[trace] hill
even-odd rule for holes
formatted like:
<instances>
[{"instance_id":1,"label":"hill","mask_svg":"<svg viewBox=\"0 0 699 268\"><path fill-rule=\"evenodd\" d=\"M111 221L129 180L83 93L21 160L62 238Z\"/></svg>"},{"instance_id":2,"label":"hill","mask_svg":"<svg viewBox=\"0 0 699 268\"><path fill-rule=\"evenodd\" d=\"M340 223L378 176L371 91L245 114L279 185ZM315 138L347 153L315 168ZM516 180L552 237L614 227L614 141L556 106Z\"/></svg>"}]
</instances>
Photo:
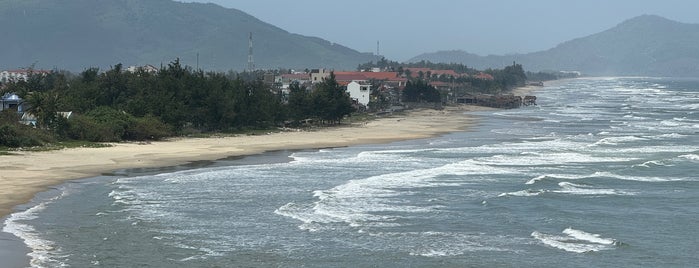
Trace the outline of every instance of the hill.
<instances>
[{"instance_id":1,"label":"hill","mask_svg":"<svg viewBox=\"0 0 699 268\"><path fill-rule=\"evenodd\" d=\"M423 60L435 62L452 62L461 63L477 68L501 68L515 61L524 65L527 70L556 70L579 71L589 75L626 75L649 76L676 76L699 77L699 24L688 24L677 22L653 15L643 15L623 22L612 28L603 32L565 42L549 50L526 54L484 57L460 51L445 51L420 55L410 60L411 62Z\"/></svg>"},{"instance_id":2,"label":"hill","mask_svg":"<svg viewBox=\"0 0 699 268\"><path fill-rule=\"evenodd\" d=\"M247 66L249 33L253 32L255 65L259 68L307 68L316 67L354 69L358 64L372 60L372 56L322 39L294 34L264 22L239 10L226 8L214 4L182 3L169 0L66 0L62 1L46 0L0 0L0 24L6 27L0 27L0 69L24 67L35 64L40 68L56 68L80 71L87 67L106 67L119 63L126 65L166 64L178 57L186 65L195 66L199 55L199 66L206 70L242 70Z\"/></svg>"}]
</instances>

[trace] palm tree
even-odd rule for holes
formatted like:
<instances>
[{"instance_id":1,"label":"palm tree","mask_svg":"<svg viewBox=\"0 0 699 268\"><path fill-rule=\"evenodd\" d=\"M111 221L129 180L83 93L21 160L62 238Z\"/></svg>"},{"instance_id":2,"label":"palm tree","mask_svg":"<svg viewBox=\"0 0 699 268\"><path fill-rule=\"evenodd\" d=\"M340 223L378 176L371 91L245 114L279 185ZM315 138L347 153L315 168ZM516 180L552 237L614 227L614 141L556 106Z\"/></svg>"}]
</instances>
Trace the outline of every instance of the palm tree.
<instances>
[{"instance_id":1,"label":"palm tree","mask_svg":"<svg viewBox=\"0 0 699 268\"><path fill-rule=\"evenodd\" d=\"M57 115L58 109L58 104L59 98L58 94L50 92L32 92L27 95L26 103L29 105L26 109L27 113L34 115L36 117L38 126L41 127L46 128L50 127L55 120Z\"/></svg>"}]
</instances>

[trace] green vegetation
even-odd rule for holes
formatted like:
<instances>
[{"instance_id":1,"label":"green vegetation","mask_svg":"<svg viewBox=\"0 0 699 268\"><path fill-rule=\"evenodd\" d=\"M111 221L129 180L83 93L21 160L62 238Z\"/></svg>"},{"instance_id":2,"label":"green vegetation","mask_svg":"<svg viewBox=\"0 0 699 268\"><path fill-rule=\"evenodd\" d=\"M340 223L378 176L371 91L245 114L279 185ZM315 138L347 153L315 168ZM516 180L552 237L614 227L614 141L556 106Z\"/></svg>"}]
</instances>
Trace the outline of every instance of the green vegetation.
<instances>
[{"instance_id":1,"label":"green vegetation","mask_svg":"<svg viewBox=\"0 0 699 268\"><path fill-rule=\"evenodd\" d=\"M38 117L36 128L20 124L17 112L6 110L0 119L0 146L13 147L29 147L73 140L95 142L105 142L157 140L170 136L212 132L251 133L251 130L270 129L282 125L286 122L310 119L317 122L336 123L353 111L349 97L332 76L316 86L314 90L301 89L298 85L293 89L289 104L281 103L281 98L259 80L246 81L237 76L233 78L221 73L196 71L182 66L177 59L156 73L149 73L142 70L133 73L123 71L120 64L103 73L93 67L76 76L55 71L45 75L31 75L29 80L8 84L4 91L16 93L30 105L29 111ZM59 111L73 111L74 115L68 118L59 115Z\"/></svg>"},{"instance_id":2,"label":"green vegetation","mask_svg":"<svg viewBox=\"0 0 699 268\"><path fill-rule=\"evenodd\" d=\"M451 63L447 64L443 63L434 63L427 61L422 61L410 63L401 63L387 60L383 58L376 63L372 62L365 63L358 66L359 70L364 70L374 68L379 68L397 72L401 75L413 80L413 85L419 80L423 80L427 82L442 82L449 83L454 89L460 89L471 92L488 93L496 93L505 92L520 86L524 86L527 80L527 76L524 71L522 65L515 63L502 69L488 69L481 71L474 69L462 64ZM432 70L452 70L459 76L451 76L443 74L439 75L429 73L411 73L408 68L428 68ZM476 76L482 73L491 75L493 79L483 79Z\"/></svg>"},{"instance_id":3,"label":"green vegetation","mask_svg":"<svg viewBox=\"0 0 699 268\"><path fill-rule=\"evenodd\" d=\"M349 96L337 82L333 73L330 77L322 82L317 84L315 90L310 92L305 88L301 87L297 84L293 84L290 89L290 94L288 107L290 114L290 118L298 121L309 118L314 118L319 119L324 122L340 123L340 120L345 116L350 114L354 111Z\"/></svg>"},{"instance_id":4,"label":"green vegetation","mask_svg":"<svg viewBox=\"0 0 699 268\"><path fill-rule=\"evenodd\" d=\"M420 80L413 82L408 82L403 92L403 102L429 102L436 103L441 102L441 97L439 91L422 80Z\"/></svg>"}]
</instances>

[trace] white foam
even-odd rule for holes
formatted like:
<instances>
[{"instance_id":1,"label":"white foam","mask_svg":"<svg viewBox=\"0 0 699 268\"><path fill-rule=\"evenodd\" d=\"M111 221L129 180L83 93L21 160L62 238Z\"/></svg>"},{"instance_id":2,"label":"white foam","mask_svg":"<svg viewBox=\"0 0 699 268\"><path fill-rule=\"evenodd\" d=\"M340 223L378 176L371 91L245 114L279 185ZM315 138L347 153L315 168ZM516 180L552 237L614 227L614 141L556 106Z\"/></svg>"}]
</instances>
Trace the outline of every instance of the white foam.
<instances>
[{"instance_id":1,"label":"white foam","mask_svg":"<svg viewBox=\"0 0 699 268\"><path fill-rule=\"evenodd\" d=\"M526 197L537 196L546 193L568 194L577 195L633 195L633 193L623 191L614 189L602 189L594 188L591 186L584 185L567 182L559 182L558 184L561 189L552 190L548 190L544 189L538 190L528 189L519 191L503 193L499 194L498 197L512 196L521 197Z\"/></svg>"},{"instance_id":2,"label":"white foam","mask_svg":"<svg viewBox=\"0 0 699 268\"><path fill-rule=\"evenodd\" d=\"M614 249L616 244L619 244L613 239L600 237L600 235L577 230L571 228L567 228L562 233L567 236L552 235L543 233L536 231L532 232L531 236L546 245L569 252L578 253L583 253Z\"/></svg>"},{"instance_id":3,"label":"white foam","mask_svg":"<svg viewBox=\"0 0 699 268\"><path fill-rule=\"evenodd\" d=\"M684 138L689 136L681 134L675 133L669 133L667 134L663 134L655 136L651 136L648 138L655 139L679 139Z\"/></svg>"},{"instance_id":4,"label":"white foam","mask_svg":"<svg viewBox=\"0 0 699 268\"><path fill-rule=\"evenodd\" d=\"M574 152L553 152L542 155L497 155L490 157L476 159L481 163L493 166L531 166L554 165L559 165L575 163L591 163L614 162L626 162L636 160L638 158L626 157L598 156Z\"/></svg>"},{"instance_id":5,"label":"white foam","mask_svg":"<svg viewBox=\"0 0 699 268\"><path fill-rule=\"evenodd\" d=\"M619 137L610 137L604 138L588 146L594 146L613 145L617 145L620 143L634 142L639 141L644 141L648 139L634 136L621 136Z\"/></svg>"},{"instance_id":6,"label":"white foam","mask_svg":"<svg viewBox=\"0 0 699 268\"><path fill-rule=\"evenodd\" d=\"M545 192L541 190L535 190L527 189L525 190L517 191L513 192L503 193L499 194L498 197L512 196L523 197L537 196Z\"/></svg>"},{"instance_id":7,"label":"white foam","mask_svg":"<svg viewBox=\"0 0 699 268\"><path fill-rule=\"evenodd\" d=\"M586 175L564 174L546 174L534 178L529 180L525 184L529 185L534 184L537 182L548 179L567 180L573 180L589 178L594 175Z\"/></svg>"},{"instance_id":8,"label":"white foam","mask_svg":"<svg viewBox=\"0 0 699 268\"><path fill-rule=\"evenodd\" d=\"M624 176L609 172L596 172L590 177L604 177L622 180L632 181L647 182L662 182L681 181L685 181L689 178L664 177L652 177L630 176Z\"/></svg>"},{"instance_id":9,"label":"white foam","mask_svg":"<svg viewBox=\"0 0 699 268\"><path fill-rule=\"evenodd\" d=\"M467 183L469 176L475 176L487 174L514 174L515 170L487 166L470 159L463 161L432 168L419 169L373 176L363 179L350 180L343 184L330 189L313 191L313 195L317 200L311 204L305 204L289 203L276 210L277 214L293 218L303 222L301 228L308 228L310 224L346 223L351 226L380 225L394 225L399 216L394 213L385 213L383 212L418 213L431 212L440 208L439 204L423 205L411 205L403 196L412 194L413 189L417 189L429 187L456 187ZM459 181L439 179L443 176L460 177ZM317 229L317 225L310 228ZM483 193L474 193L480 195Z\"/></svg>"},{"instance_id":10,"label":"white foam","mask_svg":"<svg viewBox=\"0 0 699 268\"><path fill-rule=\"evenodd\" d=\"M681 155L677 157L681 158L686 159L694 161L699 161L699 155L695 154L687 154L685 155Z\"/></svg>"},{"instance_id":11,"label":"white foam","mask_svg":"<svg viewBox=\"0 0 699 268\"><path fill-rule=\"evenodd\" d=\"M591 187L591 186L576 184L568 182L560 182L558 185L563 189L551 191L555 193L560 193L578 195L633 195L627 192L614 189L599 189Z\"/></svg>"},{"instance_id":12,"label":"white foam","mask_svg":"<svg viewBox=\"0 0 699 268\"><path fill-rule=\"evenodd\" d=\"M5 220L3 232L11 233L21 239L32 251L27 254L30 258L30 263L31 267L65 267L66 264L56 259L61 250L57 247L53 241L42 238L33 226L25 222L29 220L36 219L38 213L46 209L46 205L52 203L66 195L65 190L62 194L51 199L40 203L24 211L13 213Z\"/></svg>"},{"instance_id":13,"label":"white foam","mask_svg":"<svg viewBox=\"0 0 699 268\"><path fill-rule=\"evenodd\" d=\"M563 233L568 235L576 239L593 243L608 245L613 245L617 242L613 239L607 238L602 238L599 234L595 234L589 233L579 230L574 229L569 227L564 230Z\"/></svg>"},{"instance_id":14,"label":"white foam","mask_svg":"<svg viewBox=\"0 0 699 268\"><path fill-rule=\"evenodd\" d=\"M652 166L673 166L675 165L665 163L665 162L658 160L650 160L652 161L647 161L641 164L634 165L634 167L640 167L649 168Z\"/></svg>"}]
</instances>

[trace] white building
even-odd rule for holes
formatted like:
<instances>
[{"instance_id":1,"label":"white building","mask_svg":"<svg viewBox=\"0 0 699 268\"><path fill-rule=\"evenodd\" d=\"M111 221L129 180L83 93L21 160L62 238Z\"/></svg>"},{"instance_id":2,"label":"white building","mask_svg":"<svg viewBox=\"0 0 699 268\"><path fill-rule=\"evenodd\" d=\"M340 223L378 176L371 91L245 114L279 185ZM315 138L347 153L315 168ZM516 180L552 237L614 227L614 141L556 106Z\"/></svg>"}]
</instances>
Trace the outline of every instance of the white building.
<instances>
[{"instance_id":1,"label":"white building","mask_svg":"<svg viewBox=\"0 0 699 268\"><path fill-rule=\"evenodd\" d=\"M148 64L149 65L139 66L128 66L130 67L126 68L126 71L131 73L135 73L139 71L142 71L153 74L158 73L159 69L153 66Z\"/></svg>"},{"instance_id":2,"label":"white building","mask_svg":"<svg viewBox=\"0 0 699 268\"><path fill-rule=\"evenodd\" d=\"M357 81L351 81L347 86L347 91L350 95L351 99L367 107L370 101L371 84L365 83L361 83Z\"/></svg>"},{"instance_id":3,"label":"white building","mask_svg":"<svg viewBox=\"0 0 699 268\"><path fill-rule=\"evenodd\" d=\"M30 74L41 74L45 75L49 73L49 71L41 70L34 70L23 69L19 70L9 70L1 71L0 74L0 83L16 82L21 81L27 81L28 78Z\"/></svg>"},{"instance_id":4,"label":"white building","mask_svg":"<svg viewBox=\"0 0 699 268\"><path fill-rule=\"evenodd\" d=\"M24 112L25 107L24 106L24 101L17 95L12 93L8 93L0 97L0 111L6 110L7 109L11 109L16 111L20 113Z\"/></svg>"}]
</instances>

